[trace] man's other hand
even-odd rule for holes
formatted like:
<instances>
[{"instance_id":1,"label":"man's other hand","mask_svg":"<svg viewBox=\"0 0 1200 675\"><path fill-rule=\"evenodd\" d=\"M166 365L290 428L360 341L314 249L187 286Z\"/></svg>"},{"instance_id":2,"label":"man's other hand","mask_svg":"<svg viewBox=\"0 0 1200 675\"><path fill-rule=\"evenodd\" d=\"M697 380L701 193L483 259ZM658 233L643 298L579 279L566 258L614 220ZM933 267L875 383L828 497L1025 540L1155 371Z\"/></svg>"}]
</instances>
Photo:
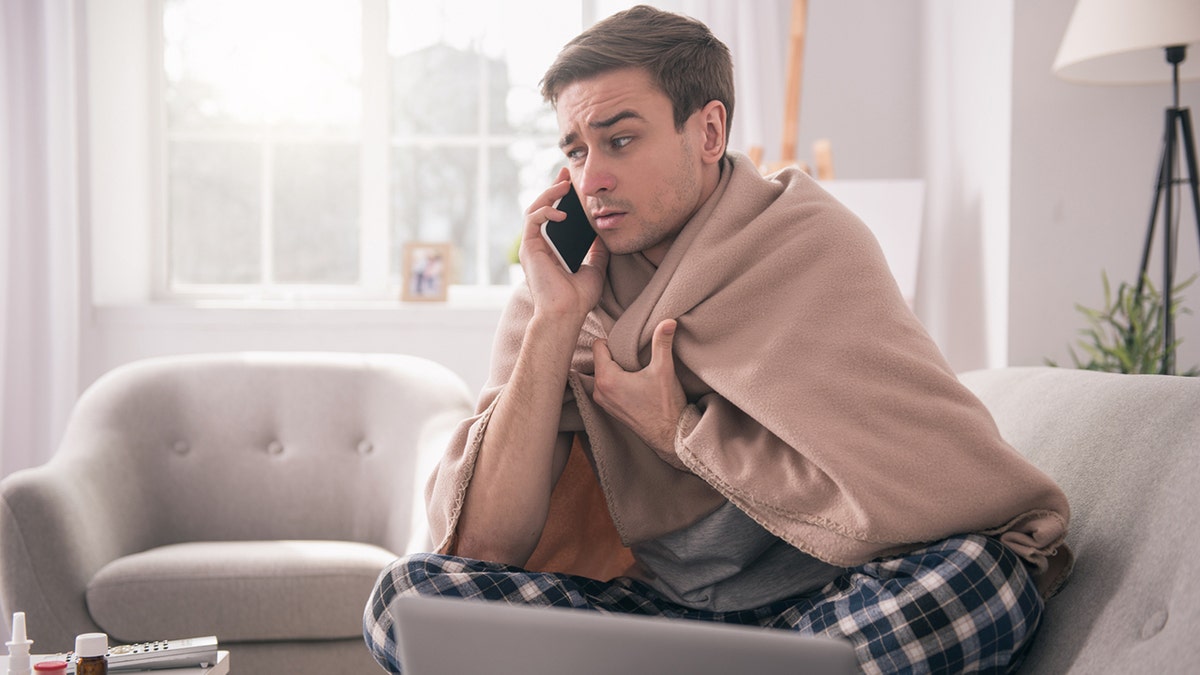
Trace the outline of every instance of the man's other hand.
<instances>
[{"instance_id":1,"label":"man's other hand","mask_svg":"<svg viewBox=\"0 0 1200 675\"><path fill-rule=\"evenodd\" d=\"M668 318L657 325L652 339L650 364L638 371L626 371L612 359L606 340L597 340L593 346L595 373L594 399L604 410L631 429L665 461L678 468L683 468L674 448L678 420L687 404L686 395L676 374L673 356L673 343L677 322Z\"/></svg>"}]
</instances>

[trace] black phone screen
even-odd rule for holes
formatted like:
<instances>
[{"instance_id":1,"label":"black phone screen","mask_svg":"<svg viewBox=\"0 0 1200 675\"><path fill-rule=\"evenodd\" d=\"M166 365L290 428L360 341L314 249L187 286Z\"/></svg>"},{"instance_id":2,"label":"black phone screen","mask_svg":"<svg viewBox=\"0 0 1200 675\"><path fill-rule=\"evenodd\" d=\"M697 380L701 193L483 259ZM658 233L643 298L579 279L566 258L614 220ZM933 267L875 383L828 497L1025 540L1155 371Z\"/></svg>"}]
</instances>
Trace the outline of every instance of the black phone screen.
<instances>
[{"instance_id":1,"label":"black phone screen","mask_svg":"<svg viewBox=\"0 0 1200 675\"><path fill-rule=\"evenodd\" d=\"M542 225L542 236L549 242L564 266L572 273L577 272L597 235L591 226L573 184L566 195L556 204L556 208L566 213L567 218L560 222L549 220Z\"/></svg>"}]
</instances>

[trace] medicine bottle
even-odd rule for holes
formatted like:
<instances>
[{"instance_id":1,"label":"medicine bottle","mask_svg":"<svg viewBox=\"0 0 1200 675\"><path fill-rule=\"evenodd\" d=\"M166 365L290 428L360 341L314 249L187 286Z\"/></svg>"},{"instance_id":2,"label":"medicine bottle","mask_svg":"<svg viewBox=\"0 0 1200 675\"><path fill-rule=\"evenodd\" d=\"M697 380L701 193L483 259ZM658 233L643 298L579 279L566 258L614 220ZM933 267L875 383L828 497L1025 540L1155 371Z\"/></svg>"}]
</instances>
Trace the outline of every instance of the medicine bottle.
<instances>
[{"instance_id":1,"label":"medicine bottle","mask_svg":"<svg viewBox=\"0 0 1200 675\"><path fill-rule=\"evenodd\" d=\"M103 633L86 633L77 636L75 645L76 675L108 675L107 644L107 635Z\"/></svg>"}]
</instances>

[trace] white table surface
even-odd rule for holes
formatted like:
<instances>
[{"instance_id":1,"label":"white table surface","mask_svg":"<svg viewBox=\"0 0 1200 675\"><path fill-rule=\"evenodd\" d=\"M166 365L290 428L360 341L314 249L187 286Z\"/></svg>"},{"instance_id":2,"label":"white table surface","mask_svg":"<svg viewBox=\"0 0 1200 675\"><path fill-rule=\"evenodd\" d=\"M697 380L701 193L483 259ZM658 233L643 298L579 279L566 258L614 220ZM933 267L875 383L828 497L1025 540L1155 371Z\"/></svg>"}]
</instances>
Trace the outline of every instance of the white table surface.
<instances>
[{"instance_id":1,"label":"white table surface","mask_svg":"<svg viewBox=\"0 0 1200 675\"><path fill-rule=\"evenodd\" d=\"M109 671L116 675L123 673L168 673L172 675L227 675L229 671L229 651L219 650L216 664L208 667L177 668L148 670L119 670ZM62 654L32 654L30 663L35 664L43 661L62 660ZM7 673L7 654L0 654L0 672ZM4 647L0 645L0 651Z\"/></svg>"}]
</instances>

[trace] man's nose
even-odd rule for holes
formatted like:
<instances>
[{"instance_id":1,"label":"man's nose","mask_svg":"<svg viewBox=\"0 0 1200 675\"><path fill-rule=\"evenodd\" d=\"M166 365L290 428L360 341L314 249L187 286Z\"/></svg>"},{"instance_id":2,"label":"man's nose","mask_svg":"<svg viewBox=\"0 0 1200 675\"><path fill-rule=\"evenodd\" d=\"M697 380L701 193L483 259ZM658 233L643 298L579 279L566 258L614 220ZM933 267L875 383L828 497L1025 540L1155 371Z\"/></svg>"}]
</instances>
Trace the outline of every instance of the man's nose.
<instances>
[{"instance_id":1,"label":"man's nose","mask_svg":"<svg viewBox=\"0 0 1200 675\"><path fill-rule=\"evenodd\" d=\"M588 158L580 169L571 178L578 192L585 196L595 196L612 190L615 186L615 176L603 158L597 157L593 154L589 154Z\"/></svg>"}]
</instances>

